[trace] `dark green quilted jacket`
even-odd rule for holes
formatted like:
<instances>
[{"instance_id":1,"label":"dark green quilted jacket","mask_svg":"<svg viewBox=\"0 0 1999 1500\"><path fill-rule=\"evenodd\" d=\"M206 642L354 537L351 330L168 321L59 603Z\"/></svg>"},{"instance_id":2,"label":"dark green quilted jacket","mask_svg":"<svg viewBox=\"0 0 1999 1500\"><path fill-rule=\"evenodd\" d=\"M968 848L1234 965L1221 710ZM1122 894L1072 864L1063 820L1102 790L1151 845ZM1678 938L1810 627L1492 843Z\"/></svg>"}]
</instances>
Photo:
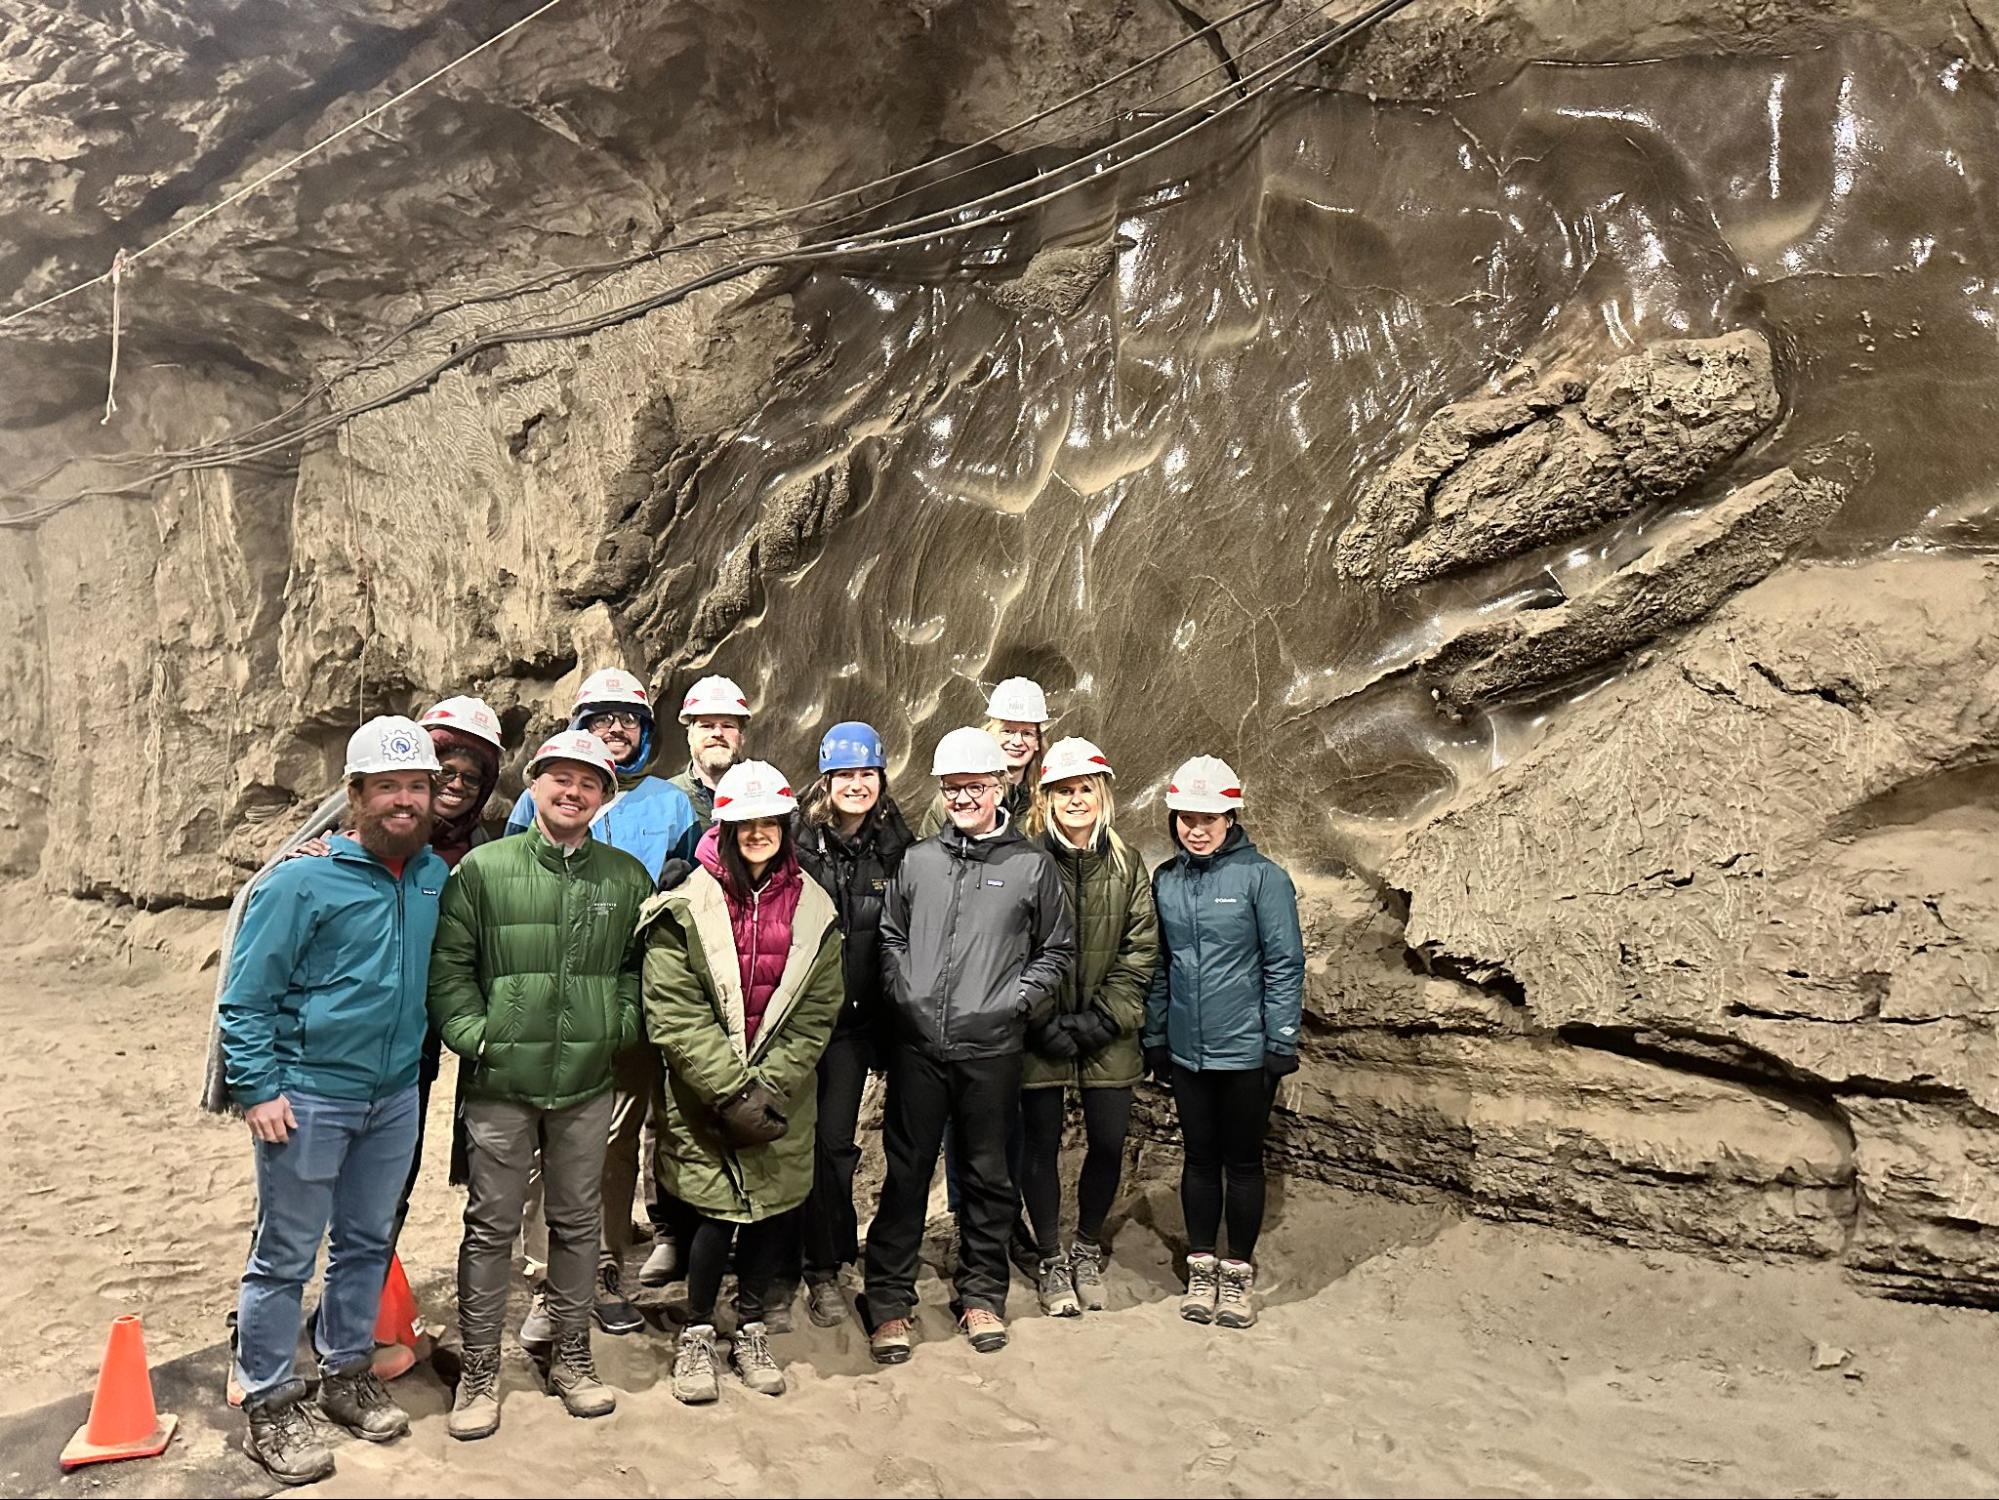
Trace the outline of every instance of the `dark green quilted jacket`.
<instances>
[{"instance_id":1,"label":"dark green quilted jacket","mask_svg":"<svg viewBox=\"0 0 1999 1500\"><path fill-rule=\"evenodd\" d=\"M446 883L431 964L428 1003L431 1019L448 1047L468 1062L467 1094L557 1109L591 1099L611 1087L613 1056L641 1038L638 947L634 940L639 911L654 889L651 877L635 857L591 838L568 857L534 828L471 850Z\"/></svg>"}]
</instances>

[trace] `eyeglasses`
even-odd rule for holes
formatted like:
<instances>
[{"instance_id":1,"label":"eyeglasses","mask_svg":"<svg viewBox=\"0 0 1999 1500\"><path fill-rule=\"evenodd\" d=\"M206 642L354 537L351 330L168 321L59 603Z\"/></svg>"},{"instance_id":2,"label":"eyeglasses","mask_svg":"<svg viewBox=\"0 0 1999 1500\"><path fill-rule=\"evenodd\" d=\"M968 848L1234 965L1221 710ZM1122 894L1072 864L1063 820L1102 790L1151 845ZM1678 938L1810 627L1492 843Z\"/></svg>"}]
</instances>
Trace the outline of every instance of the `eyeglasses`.
<instances>
[{"instance_id":1,"label":"eyeglasses","mask_svg":"<svg viewBox=\"0 0 1999 1500\"><path fill-rule=\"evenodd\" d=\"M440 788L457 784L476 790L481 780L478 773L446 769L437 773L434 778L434 784Z\"/></svg>"},{"instance_id":2,"label":"eyeglasses","mask_svg":"<svg viewBox=\"0 0 1999 1500\"><path fill-rule=\"evenodd\" d=\"M592 715L584 721L585 730L592 731L613 726L633 730L641 728L643 722L641 716L632 712L605 712Z\"/></svg>"},{"instance_id":3,"label":"eyeglasses","mask_svg":"<svg viewBox=\"0 0 1999 1500\"><path fill-rule=\"evenodd\" d=\"M975 804L997 789L997 783L990 781L984 781L955 787L941 787L940 791L945 803L953 805L970 805Z\"/></svg>"}]
</instances>

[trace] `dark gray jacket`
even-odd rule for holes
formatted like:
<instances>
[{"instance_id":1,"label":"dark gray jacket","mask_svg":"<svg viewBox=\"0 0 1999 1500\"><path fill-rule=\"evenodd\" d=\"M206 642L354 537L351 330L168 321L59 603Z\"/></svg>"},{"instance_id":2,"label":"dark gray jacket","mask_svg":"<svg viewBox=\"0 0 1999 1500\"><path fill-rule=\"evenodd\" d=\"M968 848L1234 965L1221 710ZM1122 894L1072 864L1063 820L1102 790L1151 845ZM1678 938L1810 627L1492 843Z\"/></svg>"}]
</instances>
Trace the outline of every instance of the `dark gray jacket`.
<instances>
[{"instance_id":1,"label":"dark gray jacket","mask_svg":"<svg viewBox=\"0 0 1999 1500\"><path fill-rule=\"evenodd\" d=\"M880 929L881 950L900 1039L941 1060L960 1062L1021 1052L1028 1023L1052 1013L1064 981L1077 959L1077 944L1059 870L1046 853L1009 823L997 836L970 840L953 825L910 848L887 894Z\"/></svg>"}]
</instances>

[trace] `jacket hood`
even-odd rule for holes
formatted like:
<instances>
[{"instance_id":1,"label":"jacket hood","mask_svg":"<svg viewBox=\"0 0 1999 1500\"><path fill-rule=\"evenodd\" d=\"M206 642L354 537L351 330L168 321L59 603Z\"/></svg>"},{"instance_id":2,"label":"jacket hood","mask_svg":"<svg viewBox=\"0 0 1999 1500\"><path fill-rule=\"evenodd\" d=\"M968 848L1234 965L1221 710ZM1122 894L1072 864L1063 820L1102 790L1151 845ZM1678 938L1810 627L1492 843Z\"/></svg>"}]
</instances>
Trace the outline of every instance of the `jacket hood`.
<instances>
[{"instance_id":1,"label":"jacket hood","mask_svg":"<svg viewBox=\"0 0 1999 1500\"><path fill-rule=\"evenodd\" d=\"M982 836L967 835L953 822L947 821L936 837L956 857L984 861L1003 848L1026 841L1017 822L1002 805L999 811L1000 824L993 833Z\"/></svg>"},{"instance_id":2,"label":"jacket hood","mask_svg":"<svg viewBox=\"0 0 1999 1500\"><path fill-rule=\"evenodd\" d=\"M627 791L651 774L659 746L655 720L652 715L641 710L643 717L639 747L630 761L619 764L616 772L619 792ZM638 706L629 703L606 704L587 703L579 706L569 722L569 729L576 731L584 731L584 721L596 713L609 710L629 712Z\"/></svg>"}]
</instances>

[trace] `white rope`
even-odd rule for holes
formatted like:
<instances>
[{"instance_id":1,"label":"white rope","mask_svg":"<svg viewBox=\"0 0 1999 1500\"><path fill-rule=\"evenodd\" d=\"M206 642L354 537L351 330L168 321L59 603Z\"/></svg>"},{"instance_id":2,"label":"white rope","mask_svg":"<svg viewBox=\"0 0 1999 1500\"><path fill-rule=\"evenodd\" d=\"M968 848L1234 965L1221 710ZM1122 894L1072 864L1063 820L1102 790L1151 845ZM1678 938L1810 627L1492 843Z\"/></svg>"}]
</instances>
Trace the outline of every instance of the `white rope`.
<instances>
[{"instance_id":1,"label":"white rope","mask_svg":"<svg viewBox=\"0 0 1999 1500\"><path fill-rule=\"evenodd\" d=\"M126 260L125 252L121 249L114 256L109 274L113 295L110 362L108 375L105 413L99 425L107 425L119 408L115 400L115 388L119 363L121 331L121 288Z\"/></svg>"},{"instance_id":2,"label":"white rope","mask_svg":"<svg viewBox=\"0 0 1999 1500\"><path fill-rule=\"evenodd\" d=\"M257 192L265 185L354 130L358 129L472 58L560 4L564 0L547 0L533 11L368 112L280 164L225 199L123 258L124 264L134 263L210 218ZM114 280L114 303L116 299L115 271L108 271L1 318L0 328L108 280Z\"/></svg>"}]
</instances>

